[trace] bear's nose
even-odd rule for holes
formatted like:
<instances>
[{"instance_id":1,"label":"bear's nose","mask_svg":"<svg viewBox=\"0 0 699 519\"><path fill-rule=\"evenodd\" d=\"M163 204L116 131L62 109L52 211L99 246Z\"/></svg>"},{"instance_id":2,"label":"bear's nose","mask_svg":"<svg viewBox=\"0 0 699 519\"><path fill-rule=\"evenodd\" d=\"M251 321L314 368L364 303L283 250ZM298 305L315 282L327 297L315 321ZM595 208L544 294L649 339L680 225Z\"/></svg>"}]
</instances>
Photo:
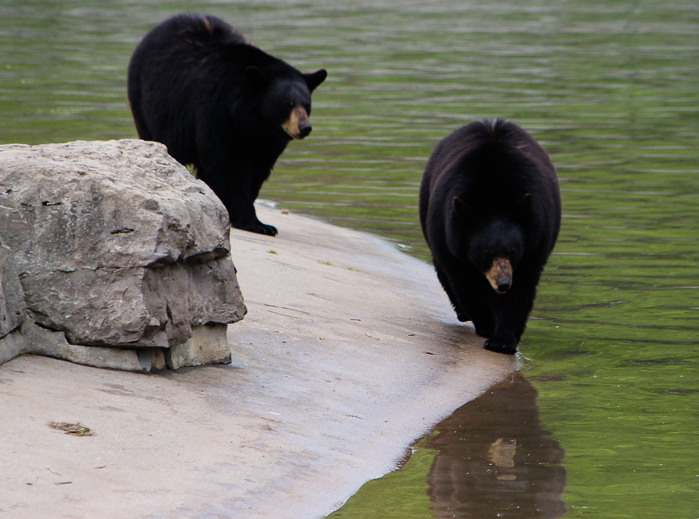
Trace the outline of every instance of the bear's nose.
<instances>
[{"instance_id":1,"label":"bear's nose","mask_svg":"<svg viewBox=\"0 0 699 519\"><path fill-rule=\"evenodd\" d=\"M506 281L504 282L502 282L498 283L497 287L497 291L500 293L505 293L510 287L510 283Z\"/></svg>"},{"instance_id":2,"label":"bear's nose","mask_svg":"<svg viewBox=\"0 0 699 519\"><path fill-rule=\"evenodd\" d=\"M301 139L305 138L306 137L311 133L312 129L312 125L309 123L299 126L299 135Z\"/></svg>"}]
</instances>

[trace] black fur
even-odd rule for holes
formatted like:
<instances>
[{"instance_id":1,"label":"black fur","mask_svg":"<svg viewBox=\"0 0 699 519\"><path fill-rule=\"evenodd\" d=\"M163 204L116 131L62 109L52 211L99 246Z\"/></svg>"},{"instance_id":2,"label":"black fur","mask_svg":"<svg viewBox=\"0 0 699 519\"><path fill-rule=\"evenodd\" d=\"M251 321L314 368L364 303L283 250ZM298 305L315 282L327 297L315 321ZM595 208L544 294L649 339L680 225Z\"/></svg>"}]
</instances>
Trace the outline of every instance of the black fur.
<instances>
[{"instance_id":1,"label":"black fur","mask_svg":"<svg viewBox=\"0 0 699 519\"><path fill-rule=\"evenodd\" d=\"M182 164L194 164L199 177L211 187L228 209L231 226L263 234L277 235L277 228L261 223L257 218L253 204L264 181L268 178L277 159L292 138L280 125L289 118L293 106L303 107L308 116L311 110L311 93L328 75L323 69L310 74L303 74L293 67L250 44L234 28L215 17L185 14L170 18L150 31L136 48L128 67L128 96L138 134L142 139L158 141L166 145L170 154ZM299 138L305 137L312 129L307 121Z\"/></svg>"},{"instance_id":2,"label":"black fur","mask_svg":"<svg viewBox=\"0 0 699 519\"><path fill-rule=\"evenodd\" d=\"M477 334L487 338L484 348L504 353L515 353L534 301L541 272L555 244L560 227L561 207L559 188L554 168L547 154L529 134L513 123L497 120L471 123L457 130L442 140L434 150L426 166L420 190L419 212L423 233L432 253L434 265L439 279L448 295L460 321L473 321ZM503 283L504 294L495 290L484 276L497 256L508 259L512 267L511 287Z\"/></svg>"}]
</instances>

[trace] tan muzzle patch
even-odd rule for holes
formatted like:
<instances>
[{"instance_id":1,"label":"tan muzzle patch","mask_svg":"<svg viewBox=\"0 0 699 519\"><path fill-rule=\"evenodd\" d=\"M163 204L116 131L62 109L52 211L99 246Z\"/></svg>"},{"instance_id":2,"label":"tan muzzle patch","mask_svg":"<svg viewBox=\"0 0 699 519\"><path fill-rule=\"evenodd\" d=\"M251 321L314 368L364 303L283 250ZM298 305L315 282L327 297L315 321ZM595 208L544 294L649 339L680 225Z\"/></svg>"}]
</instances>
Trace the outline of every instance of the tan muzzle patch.
<instances>
[{"instance_id":1,"label":"tan muzzle patch","mask_svg":"<svg viewBox=\"0 0 699 519\"><path fill-rule=\"evenodd\" d=\"M295 139L304 139L310 132L311 124L310 126L308 115L305 108L296 105L293 109L289 117L282 125L283 130L291 137Z\"/></svg>"},{"instance_id":2,"label":"tan muzzle patch","mask_svg":"<svg viewBox=\"0 0 699 519\"><path fill-rule=\"evenodd\" d=\"M512 267L508 258L496 257L493 261L491 268L484 274L493 288L495 290L499 293L504 293L509 289L512 284Z\"/></svg>"}]
</instances>

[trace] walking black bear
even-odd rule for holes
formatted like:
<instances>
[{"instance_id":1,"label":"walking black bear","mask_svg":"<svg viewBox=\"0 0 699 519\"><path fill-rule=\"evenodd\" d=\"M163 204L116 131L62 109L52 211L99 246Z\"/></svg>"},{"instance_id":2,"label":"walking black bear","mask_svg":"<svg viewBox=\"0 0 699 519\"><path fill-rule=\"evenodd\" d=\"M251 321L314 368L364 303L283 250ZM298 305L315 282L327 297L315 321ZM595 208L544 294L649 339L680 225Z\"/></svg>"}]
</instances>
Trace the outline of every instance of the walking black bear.
<instances>
[{"instance_id":1,"label":"walking black bear","mask_svg":"<svg viewBox=\"0 0 699 519\"><path fill-rule=\"evenodd\" d=\"M432 253L433 261L439 279L448 295L460 321L472 321L478 334L487 338L485 348L492 351L514 354L532 308L541 273L557 239L561 217L561 204L557 177L549 157L533 137L513 123L497 120L471 123L457 130L442 140L434 150L426 166L420 190L419 211L423 233Z\"/></svg>"},{"instance_id":2,"label":"walking black bear","mask_svg":"<svg viewBox=\"0 0 699 519\"><path fill-rule=\"evenodd\" d=\"M253 204L264 181L268 178L277 159L291 139L303 139L310 133L311 93L328 75L324 69L305 74L247 42L238 31L216 17L185 14L170 18L150 31L136 48L128 67L128 97L139 138L165 143L170 154L182 164L194 164L200 178L210 186L227 208L232 226L261 234L276 235L277 229L258 220Z\"/></svg>"}]
</instances>

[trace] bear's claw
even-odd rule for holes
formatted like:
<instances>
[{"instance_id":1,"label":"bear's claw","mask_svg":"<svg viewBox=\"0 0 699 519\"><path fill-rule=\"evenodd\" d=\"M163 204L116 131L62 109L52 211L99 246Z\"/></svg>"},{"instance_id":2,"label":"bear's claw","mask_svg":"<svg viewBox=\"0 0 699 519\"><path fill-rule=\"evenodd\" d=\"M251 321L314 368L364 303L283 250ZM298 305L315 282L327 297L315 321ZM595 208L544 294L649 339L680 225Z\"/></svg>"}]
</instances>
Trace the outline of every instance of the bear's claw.
<instances>
[{"instance_id":1,"label":"bear's claw","mask_svg":"<svg viewBox=\"0 0 699 519\"><path fill-rule=\"evenodd\" d=\"M508 354L515 354L517 350L517 344L498 342L491 339L485 341L484 346L485 349L491 351L499 353Z\"/></svg>"},{"instance_id":2,"label":"bear's claw","mask_svg":"<svg viewBox=\"0 0 699 519\"><path fill-rule=\"evenodd\" d=\"M262 226L264 230L262 233L270 236L275 236L279 233L278 232L277 228L271 225L263 224L262 225Z\"/></svg>"},{"instance_id":3,"label":"bear's claw","mask_svg":"<svg viewBox=\"0 0 699 519\"><path fill-rule=\"evenodd\" d=\"M278 230L274 226L261 223L262 222L256 221L258 222L252 222L242 225L232 225L234 227L250 232L271 236L275 236L278 234Z\"/></svg>"}]
</instances>

